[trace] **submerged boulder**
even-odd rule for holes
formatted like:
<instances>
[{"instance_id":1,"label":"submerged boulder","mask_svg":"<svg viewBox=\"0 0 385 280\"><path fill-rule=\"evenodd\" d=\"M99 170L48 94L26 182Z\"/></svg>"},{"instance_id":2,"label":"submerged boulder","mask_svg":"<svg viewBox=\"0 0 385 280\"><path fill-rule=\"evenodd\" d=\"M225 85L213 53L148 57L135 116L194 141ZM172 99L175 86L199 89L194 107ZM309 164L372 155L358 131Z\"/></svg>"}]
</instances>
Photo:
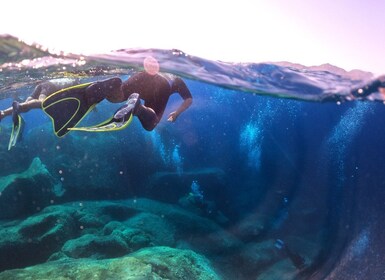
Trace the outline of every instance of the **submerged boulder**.
<instances>
[{"instance_id":1,"label":"submerged boulder","mask_svg":"<svg viewBox=\"0 0 385 280\"><path fill-rule=\"evenodd\" d=\"M85 234L78 238L67 241L62 248L62 252L65 256L69 256L73 258L84 258L89 257L97 259L102 259L106 258L119 257L124 255L128 253L129 249L123 238L117 235L100 236L93 234Z\"/></svg>"},{"instance_id":2,"label":"submerged boulder","mask_svg":"<svg viewBox=\"0 0 385 280\"><path fill-rule=\"evenodd\" d=\"M15 221L2 223L0 229L0 271L8 269L24 267L46 261L49 256L60 249L67 239L71 239L79 235L79 230L75 218L75 210L68 208L58 206L54 206L48 211L45 210L36 215L30 217L23 221Z\"/></svg>"},{"instance_id":3,"label":"submerged boulder","mask_svg":"<svg viewBox=\"0 0 385 280\"><path fill-rule=\"evenodd\" d=\"M15 280L20 279L37 279L41 280L50 279L119 279L187 279L212 280L221 279L211 267L209 261L204 257L189 250L174 249L167 247L155 247L144 249L131 254L125 257L119 258L102 260L82 259L67 259L51 262L23 269L18 269L6 271L0 274L0 279L6 280L9 279Z\"/></svg>"},{"instance_id":4,"label":"submerged boulder","mask_svg":"<svg viewBox=\"0 0 385 280\"><path fill-rule=\"evenodd\" d=\"M187 242L189 248L194 248L195 251L213 254L220 252L231 251L241 245L241 242L231 234L226 231L216 223L209 219L197 215L191 212L185 210L175 205L155 201L148 199L136 199L134 200L127 200L123 203L128 207L131 207L139 211L150 213L158 216L165 220L170 225L172 225L175 238L179 246L185 247Z\"/></svg>"},{"instance_id":5,"label":"submerged boulder","mask_svg":"<svg viewBox=\"0 0 385 280\"><path fill-rule=\"evenodd\" d=\"M291 262L289 259L284 259L275 263L269 267L267 268L255 278L253 279L262 280L268 279L271 280L294 279L299 279L299 272Z\"/></svg>"},{"instance_id":6,"label":"submerged boulder","mask_svg":"<svg viewBox=\"0 0 385 280\"><path fill-rule=\"evenodd\" d=\"M79 223L83 229L83 236L73 240L69 240L62 249L60 254L52 259L56 259L67 256L73 258L85 257L100 258L118 257L142 248L152 246L166 246L186 249L192 248L198 252L213 254L217 252L229 252L241 245L239 241L216 224L208 219L200 217L177 206L146 199L135 199L116 202L96 202L88 201L82 203L81 212L78 216L84 217L85 212L87 217L94 215L104 220L105 226L99 226L91 231L84 223ZM117 248L110 251L110 247ZM73 204L68 202L67 207Z\"/></svg>"},{"instance_id":7,"label":"submerged boulder","mask_svg":"<svg viewBox=\"0 0 385 280\"><path fill-rule=\"evenodd\" d=\"M137 259L143 256L142 266L150 264L151 255L156 260L146 276L156 278L139 278L144 279L206 279L195 276L204 265L196 267L198 262L191 251L210 256L220 255L222 259L230 256L243 244L214 222L187 211L177 206L145 199L132 199L121 201L81 201L49 206L38 213L29 217L23 221L0 222L0 271L20 268L43 263L47 261L60 262L64 267L67 261L77 267L96 264L96 260L124 257L128 255ZM186 271L189 261L196 272ZM48 279L50 277L38 274L35 279ZM48 264L41 269L55 270ZM81 262L85 258L93 259L88 262ZM185 277L185 273L191 273L192 277ZM178 261L185 264L181 269ZM50 279L60 279L53 275ZM181 274L182 278L172 276ZM176 247L175 251L169 247ZM102 266L108 262L101 262ZM112 279L126 279L117 277ZM176 264L170 265L175 260Z\"/></svg>"},{"instance_id":8,"label":"submerged boulder","mask_svg":"<svg viewBox=\"0 0 385 280\"><path fill-rule=\"evenodd\" d=\"M253 276L250 278L254 279L262 271L273 264L278 261L282 258L279 253L279 251L274 245L274 240L268 240L258 243L249 243L244 245L238 253L234 261L241 270L244 275Z\"/></svg>"},{"instance_id":9,"label":"submerged boulder","mask_svg":"<svg viewBox=\"0 0 385 280\"><path fill-rule=\"evenodd\" d=\"M62 195L61 184L56 182L45 166L37 156L32 162L28 169L21 173L8 175L0 178L0 219L10 219L34 213L39 211Z\"/></svg>"}]
</instances>

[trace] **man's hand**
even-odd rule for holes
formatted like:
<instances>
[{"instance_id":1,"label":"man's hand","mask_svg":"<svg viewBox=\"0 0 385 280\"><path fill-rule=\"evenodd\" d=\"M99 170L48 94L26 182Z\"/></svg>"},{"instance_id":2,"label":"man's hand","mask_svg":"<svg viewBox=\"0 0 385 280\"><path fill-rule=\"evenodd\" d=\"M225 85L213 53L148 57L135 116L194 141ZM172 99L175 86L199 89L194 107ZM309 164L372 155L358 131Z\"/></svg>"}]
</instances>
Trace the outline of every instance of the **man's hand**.
<instances>
[{"instance_id":1,"label":"man's hand","mask_svg":"<svg viewBox=\"0 0 385 280\"><path fill-rule=\"evenodd\" d=\"M177 116L178 116L176 111L173 111L175 112L170 113L168 117L167 121L171 122L175 122L176 118L177 120Z\"/></svg>"}]
</instances>

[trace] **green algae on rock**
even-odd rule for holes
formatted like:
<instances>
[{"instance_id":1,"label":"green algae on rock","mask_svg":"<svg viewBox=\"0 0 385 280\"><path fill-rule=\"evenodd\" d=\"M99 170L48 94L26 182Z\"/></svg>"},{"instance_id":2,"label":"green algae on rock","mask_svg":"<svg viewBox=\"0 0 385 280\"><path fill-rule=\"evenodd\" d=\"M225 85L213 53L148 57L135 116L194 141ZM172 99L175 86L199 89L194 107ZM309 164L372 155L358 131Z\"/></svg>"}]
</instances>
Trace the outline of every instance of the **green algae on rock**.
<instances>
[{"instance_id":1,"label":"green algae on rock","mask_svg":"<svg viewBox=\"0 0 385 280\"><path fill-rule=\"evenodd\" d=\"M82 259L68 259L56 261L34 266L28 268L11 270L0 273L0 279L5 280L16 280L20 279L41 280L55 279L59 280L72 279L82 280L97 279L118 279L122 280L143 279L155 279L160 280L164 279L215 280L222 278L210 268L209 260L189 250L183 250L166 247L153 247L140 250L125 257L119 258L102 260Z\"/></svg>"}]
</instances>

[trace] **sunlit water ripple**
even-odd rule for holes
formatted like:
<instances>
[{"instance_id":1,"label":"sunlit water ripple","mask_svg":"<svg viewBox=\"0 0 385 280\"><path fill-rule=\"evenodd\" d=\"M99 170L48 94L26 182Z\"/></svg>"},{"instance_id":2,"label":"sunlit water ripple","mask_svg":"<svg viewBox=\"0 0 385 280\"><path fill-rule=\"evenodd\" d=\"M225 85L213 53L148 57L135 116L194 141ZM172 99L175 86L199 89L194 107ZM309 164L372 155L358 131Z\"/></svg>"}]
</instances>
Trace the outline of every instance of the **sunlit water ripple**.
<instances>
[{"instance_id":1,"label":"sunlit water ripple","mask_svg":"<svg viewBox=\"0 0 385 280\"><path fill-rule=\"evenodd\" d=\"M369 84L374 80L370 73L356 70L349 72L327 64L322 67L306 67L288 63L231 63L209 60L189 55L178 50L142 49L125 49L103 54L85 56L70 54L53 55L49 54L38 58L17 60L0 65L0 93L3 98L9 97L18 89L24 86L33 85L40 81L55 78L73 76L88 78L97 76L114 75L125 75L142 68L144 59L151 56L156 59L160 66L160 70L173 73L183 77L208 83L227 88L258 94L309 101L327 101L340 102L361 99L376 101L383 101L384 97L376 91L366 97L352 96L351 91Z\"/></svg>"}]
</instances>

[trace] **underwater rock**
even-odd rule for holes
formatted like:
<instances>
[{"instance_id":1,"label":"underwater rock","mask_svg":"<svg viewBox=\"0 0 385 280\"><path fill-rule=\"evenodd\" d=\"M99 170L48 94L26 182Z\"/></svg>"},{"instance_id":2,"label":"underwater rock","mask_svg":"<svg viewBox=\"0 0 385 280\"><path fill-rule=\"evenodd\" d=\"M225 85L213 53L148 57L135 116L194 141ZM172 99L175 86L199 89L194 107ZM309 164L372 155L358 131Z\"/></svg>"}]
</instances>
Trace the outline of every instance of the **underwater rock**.
<instances>
[{"instance_id":1,"label":"underwater rock","mask_svg":"<svg viewBox=\"0 0 385 280\"><path fill-rule=\"evenodd\" d=\"M133 199L129 200L113 202L104 201L87 201L81 203L81 208L82 215L100 217L105 225L104 228L95 228L93 234L107 238L106 236L118 236L108 238L117 238L124 241L127 247L127 252L132 252L141 248L151 246L177 246L183 248L193 248L196 252L212 253L221 252L221 254L239 247L242 243L211 220L201 217L185 210L175 205L167 204L147 199ZM106 254L104 248L83 245L86 252L80 253L89 256L101 254L107 257L114 257L110 254ZM83 227L83 234L90 233L88 227ZM89 238L90 241L96 239L100 246L101 240L96 237ZM66 249L70 256L74 257L75 255L69 252L68 247ZM78 205L79 203L68 203L67 205ZM81 238L82 244L86 244Z\"/></svg>"},{"instance_id":2,"label":"underwater rock","mask_svg":"<svg viewBox=\"0 0 385 280\"><path fill-rule=\"evenodd\" d=\"M252 241L257 239L262 235L264 234L268 217L264 215L257 213L253 213L249 215L248 215L243 219L239 222L239 224L232 229L232 232L238 237L245 241L249 240Z\"/></svg>"},{"instance_id":3,"label":"underwater rock","mask_svg":"<svg viewBox=\"0 0 385 280\"><path fill-rule=\"evenodd\" d=\"M296 277L298 273L298 271L289 259L284 259L282 260L277 262L272 265L266 269L256 277L256 280L273 280L292 279L297 279Z\"/></svg>"},{"instance_id":4,"label":"underwater rock","mask_svg":"<svg viewBox=\"0 0 385 280\"><path fill-rule=\"evenodd\" d=\"M189 250L174 249L166 247L154 247L138 251L126 257L103 260L81 259L68 259L50 262L23 269L19 269L11 270L0 273L0 279L4 280L31 279L47 280L54 279L75 279L79 280L86 279L118 279L122 280L129 279L187 279L212 280L221 279L211 267L209 261L204 257Z\"/></svg>"},{"instance_id":5,"label":"underwater rock","mask_svg":"<svg viewBox=\"0 0 385 280\"><path fill-rule=\"evenodd\" d=\"M75 219L73 217L74 212L69 209L55 207L48 211L43 211L36 215L32 216L21 222L15 221L2 224L0 230L0 271L7 269L18 268L39 263L46 261L51 254L59 250L66 240L71 239L78 235Z\"/></svg>"},{"instance_id":6,"label":"underwater rock","mask_svg":"<svg viewBox=\"0 0 385 280\"><path fill-rule=\"evenodd\" d=\"M123 203L118 202L99 201L95 202L88 202L68 203L64 205L67 207L77 207L78 209L76 216L77 223L82 231L81 236L75 239L69 240L65 243L60 252L53 254L50 259L55 260L69 257L74 258L83 258L88 257L98 259L119 257L145 247L157 245L168 245L170 239L169 235L171 231L165 230L166 226L164 221L155 221L162 219L154 215L143 213L137 214L138 211L129 207Z\"/></svg>"},{"instance_id":7,"label":"underwater rock","mask_svg":"<svg viewBox=\"0 0 385 280\"><path fill-rule=\"evenodd\" d=\"M83 258L100 259L120 257L140 250L159 246L176 247L180 249L191 249L199 253L214 255L219 254L223 257L232 256L235 250L241 247L242 243L214 222L187 211L175 205L167 204L145 199L133 199L122 201L96 201L74 202L50 206L21 222L19 221L3 223L0 232L0 271L34 265L48 261L63 261L76 258Z\"/></svg>"},{"instance_id":8,"label":"underwater rock","mask_svg":"<svg viewBox=\"0 0 385 280\"><path fill-rule=\"evenodd\" d=\"M151 236L148 235L144 232L138 229L131 228L127 228L127 226L122 223L116 222L111 222L105 226L103 230L104 234L108 235L108 234L121 236L126 243L131 252L138 250L142 248L152 246L153 244L151 240Z\"/></svg>"},{"instance_id":9,"label":"underwater rock","mask_svg":"<svg viewBox=\"0 0 385 280\"><path fill-rule=\"evenodd\" d=\"M101 202L93 202L88 204L87 208L81 202L52 205L45 208L42 211L31 216L22 221L2 222L0 230L0 271L8 269L24 267L44 262L49 258L54 259L65 258L67 255L75 257L89 256L110 257L120 256L133 251L129 248L125 249L126 245L122 242L118 242L123 238L118 235L104 236L99 237L99 232L103 230L104 225L113 220L118 218L127 219L133 216L136 211L119 203ZM69 249L72 243L80 247L77 251ZM117 253L111 249L123 248ZM90 240L89 243L97 246L91 246L84 240ZM65 244L63 252L60 250ZM82 235L86 237L78 238ZM136 243L136 249L139 249Z\"/></svg>"},{"instance_id":10,"label":"underwater rock","mask_svg":"<svg viewBox=\"0 0 385 280\"><path fill-rule=\"evenodd\" d=\"M152 248L147 248L136 252L130 255L131 256L151 265L153 273L159 275L160 279L203 279L201 280L210 279L221 279L212 268L209 261L204 257L190 250L175 249L167 247L154 247Z\"/></svg>"},{"instance_id":11,"label":"underwater rock","mask_svg":"<svg viewBox=\"0 0 385 280\"><path fill-rule=\"evenodd\" d=\"M119 221L124 221L132 217L136 214L140 212L140 210L134 208L121 201L114 202L106 201L89 201L87 202L81 203L82 209L88 213L90 213L99 219L101 217L105 217L110 220Z\"/></svg>"},{"instance_id":12,"label":"underwater rock","mask_svg":"<svg viewBox=\"0 0 385 280\"><path fill-rule=\"evenodd\" d=\"M238 263L238 266L245 275L252 276L251 278L254 279L258 274L269 266L275 263L282 258L279 254L278 249L274 246L275 240L268 240L258 243L251 243L245 244L240 252L236 256L235 262Z\"/></svg>"},{"instance_id":13,"label":"underwater rock","mask_svg":"<svg viewBox=\"0 0 385 280\"><path fill-rule=\"evenodd\" d=\"M193 248L199 252L212 253L219 252L223 253L227 250L231 251L241 245L240 241L217 224L211 220L199 216L191 212L185 210L175 205L155 201L146 199L125 200L125 205L129 206L141 211L157 215L169 222L175 229L175 235L179 240L176 241L185 241ZM179 243L184 245L184 242Z\"/></svg>"},{"instance_id":14,"label":"underwater rock","mask_svg":"<svg viewBox=\"0 0 385 280\"><path fill-rule=\"evenodd\" d=\"M146 199L130 199L130 200L111 202L107 201L90 201L82 202L81 207L82 215L93 215L102 219L105 225L103 229L99 229L96 234L105 236L113 234L118 235L123 238L131 251L148 246L174 246L177 244L190 244L186 248L193 248L199 252L213 253L218 252L230 251L234 248L240 246L240 241L227 232L221 227L212 221L185 210L175 205L168 204ZM77 205L81 203L69 203L63 205ZM87 232L87 228L83 226L83 231Z\"/></svg>"},{"instance_id":15,"label":"underwater rock","mask_svg":"<svg viewBox=\"0 0 385 280\"><path fill-rule=\"evenodd\" d=\"M85 258L89 257L99 259L119 257L129 253L129 249L127 245L124 240L120 237L116 235L103 236L99 236L91 234L85 234L78 238L67 241L64 245L62 249L62 253L68 257L77 258Z\"/></svg>"},{"instance_id":16,"label":"underwater rock","mask_svg":"<svg viewBox=\"0 0 385 280\"><path fill-rule=\"evenodd\" d=\"M148 236L151 241L152 246L170 246L170 247L175 245L175 230L171 224L164 217L148 213L141 213L126 221L124 224L130 228L138 229L142 232L144 236Z\"/></svg>"},{"instance_id":17,"label":"underwater rock","mask_svg":"<svg viewBox=\"0 0 385 280\"><path fill-rule=\"evenodd\" d=\"M33 160L29 168L24 172L17 174L13 174L0 178L0 219L10 219L37 212L54 201L63 194L60 183L56 182L40 159L36 156Z\"/></svg>"}]
</instances>

